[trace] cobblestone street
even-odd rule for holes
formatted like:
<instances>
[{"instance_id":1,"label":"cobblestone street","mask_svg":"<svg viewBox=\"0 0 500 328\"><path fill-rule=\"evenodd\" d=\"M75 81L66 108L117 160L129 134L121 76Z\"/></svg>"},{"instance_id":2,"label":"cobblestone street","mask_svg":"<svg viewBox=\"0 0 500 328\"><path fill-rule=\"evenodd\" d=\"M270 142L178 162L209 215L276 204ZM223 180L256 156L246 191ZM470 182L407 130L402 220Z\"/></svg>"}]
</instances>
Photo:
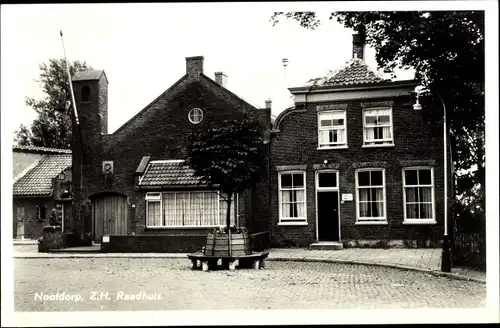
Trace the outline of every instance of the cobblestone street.
<instances>
[{"instance_id":1,"label":"cobblestone street","mask_svg":"<svg viewBox=\"0 0 500 328\"><path fill-rule=\"evenodd\" d=\"M122 258L79 258L55 259L14 259L15 281L14 287L15 311L158 310L210 310L215 309L234 310L257 309L325 309L452 308L481 307L485 306L486 288L484 284L434 276L426 273L381 267L349 264L285 262L267 261L265 270L242 269L234 271L215 271L209 272L193 271L188 259ZM129 300L138 296L152 299L140 300ZM49 300L55 297L66 298L66 300Z\"/></svg>"}]
</instances>

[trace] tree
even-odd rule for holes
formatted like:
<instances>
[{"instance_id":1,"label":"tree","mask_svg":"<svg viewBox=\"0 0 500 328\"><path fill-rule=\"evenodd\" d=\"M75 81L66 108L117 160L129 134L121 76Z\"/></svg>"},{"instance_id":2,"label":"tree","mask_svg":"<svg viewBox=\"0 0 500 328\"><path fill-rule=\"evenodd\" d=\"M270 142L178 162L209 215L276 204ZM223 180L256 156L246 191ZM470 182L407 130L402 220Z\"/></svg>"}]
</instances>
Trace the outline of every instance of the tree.
<instances>
[{"instance_id":1,"label":"tree","mask_svg":"<svg viewBox=\"0 0 500 328\"><path fill-rule=\"evenodd\" d=\"M435 97L441 97L446 108L448 125L450 129L450 140L452 156L456 172L467 172L455 175L457 196L463 201L471 206L466 207L474 213L484 213L485 185L485 153L484 149L485 135L484 125L485 113L484 85L485 77L484 32L484 11L413 11L401 11L397 12L332 12L330 18L359 33L375 50L378 65L387 72L393 72L397 68L402 69L413 68L415 72L415 79L428 90L432 96L429 102L433 106L424 106L424 110L435 110L432 116L442 118L444 109L440 101L436 101ZM274 25L283 17L297 20L303 27L313 29L319 26L321 22L315 12L277 12L270 18Z\"/></svg>"},{"instance_id":2,"label":"tree","mask_svg":"<svg viewBox=\"0 0 500 328\"><path fill-rule=\"evenodd\" d=\"M48 64L43 63L39 66L40 72L39 79L34 80L40 83L41 88L46 97L40 100L31 97L27 97L25 103L36 111L39 116L34 120L31 129L22 124L15 133L14 142L20 145L30 145L43 147L60 148L70 148L72 135L71 123L72 111L72 100L65 62L65 59L49 59ZM84 62L74 61L70 66L71 77L77 72L93 69Z\"/></svg>"},{"instance_id":3,"label":"tree","mask_svg":"<svg viewBox=\"0 0 500 328\"><path fill-rule=\"evenodd\" d=\"M249 189L260 177L263 166L259 152L259 146L262 142L262 130L258 124L246 117L244 120L224 121L220 126L208 128L200 133L194 133L192 142L188 148L188 153L184 165L189 166L194 170L194 176L199 177L199 183L218 190L223 193L227 206L226 225L229 232L230 226L230 215L231 203L234 195Z\"/></svg>"}]
</instances>

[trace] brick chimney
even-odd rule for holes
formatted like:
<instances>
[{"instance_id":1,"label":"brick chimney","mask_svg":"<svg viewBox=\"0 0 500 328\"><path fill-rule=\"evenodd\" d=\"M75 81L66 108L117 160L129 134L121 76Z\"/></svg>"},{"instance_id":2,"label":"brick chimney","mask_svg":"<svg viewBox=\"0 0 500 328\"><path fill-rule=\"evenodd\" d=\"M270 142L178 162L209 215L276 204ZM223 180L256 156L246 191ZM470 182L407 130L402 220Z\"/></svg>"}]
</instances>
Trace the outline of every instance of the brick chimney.
<instances>
[{"instance_id":1,"label":"brick chimney","mask_svg":"<svg viewBox=\"0 0 500 328\"><path fill-rule=\"evenodd\" d=\"M186 57L186 74L193 75L199 75L203 73L203 65L204 57L202 56L196 56L194 57Z\"/></svg>"},{"instance_id":2,"label":"brick chimney","mask_svg":"<svg viewBox=\"0 0 500 328\"><path fill-rule=\"evenodd\" d=\"M352 50L353 54L353 58L358 58L362 60L364 60L364 53L365 41L361 35L357 33L356 33L354 34L353 35L353 46Z\"/></svg>"},{"instance_id":3,"label":"brick chimney","mask_svg":"<svg viewBox=\"0 0 500 328\"><path fill-rule=\"evenodd\" d=\"M221 72L215 72L215 82L224 87L227 87L227 75L225 73Z\"/></svg>"},{"instance_id":4,"label":"brick chimney","mask_svg":"<svg viewBox=\"0 0 500 328\"><path fill-rule=\"evenodd\" d=\"M271 109L272 107L272 100L269 99L265 101L265 108L267 109Z\"/></svg>"}]
</instances>

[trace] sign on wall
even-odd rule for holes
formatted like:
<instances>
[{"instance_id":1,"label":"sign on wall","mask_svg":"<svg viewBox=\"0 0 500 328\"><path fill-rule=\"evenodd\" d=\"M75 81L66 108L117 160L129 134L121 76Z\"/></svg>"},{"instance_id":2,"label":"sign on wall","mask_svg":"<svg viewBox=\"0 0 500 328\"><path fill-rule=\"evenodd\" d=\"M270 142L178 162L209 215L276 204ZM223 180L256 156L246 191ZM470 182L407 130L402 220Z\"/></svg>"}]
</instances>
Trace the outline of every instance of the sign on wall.
<instances>
[{"instance_id":1,"label":"sign on wall","mask_svg":"<svg viewBox=\"0 0 500 328\"><path fill-rule=\"evenodd\" d=\"M113 172L113 161L103 161L103 167L102 165L103 174L112 174Z\"/></svg>"},{"instance_id":2,"label":"sign on wall","mask_svg":"<svg viewBox=\"0 0 500 328\"><path fill-rule=\"evenodd\" d=\"M353 194L342 194L342 201L352 201L353 199Z\"/></svg>"}]
</instances>

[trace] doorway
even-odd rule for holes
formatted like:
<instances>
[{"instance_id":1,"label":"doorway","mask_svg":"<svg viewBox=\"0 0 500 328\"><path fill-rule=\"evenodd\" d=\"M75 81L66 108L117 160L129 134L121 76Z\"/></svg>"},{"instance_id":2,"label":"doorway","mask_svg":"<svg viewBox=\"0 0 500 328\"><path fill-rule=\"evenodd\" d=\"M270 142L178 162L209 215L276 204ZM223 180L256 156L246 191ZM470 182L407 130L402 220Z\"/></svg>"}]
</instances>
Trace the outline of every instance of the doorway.
<instances>
[{"instance_id":1,"label":"doorway","mask_svg":"<svg viewBox=\"0 0 500 328\"><path fill-rule=\"evenodd\" d=\"M340 228L339 205L338 173L338 171L319 171L316 176L317 228L317 238L319 242L327 241L334 242L340 242Z\"/></svg>"},{"instance_id":2,"label":"doorway","mask_svg":"<svg viewBox=\"0 0 500 328\"><path fill-rule=\"evenodd\" d=\"M127 231L127 197L120 195L104 195L95 198L92 202L93 232L93 238L95 243L100 243L103 235L126 235Z\"/></svg>"}]
</instances>

